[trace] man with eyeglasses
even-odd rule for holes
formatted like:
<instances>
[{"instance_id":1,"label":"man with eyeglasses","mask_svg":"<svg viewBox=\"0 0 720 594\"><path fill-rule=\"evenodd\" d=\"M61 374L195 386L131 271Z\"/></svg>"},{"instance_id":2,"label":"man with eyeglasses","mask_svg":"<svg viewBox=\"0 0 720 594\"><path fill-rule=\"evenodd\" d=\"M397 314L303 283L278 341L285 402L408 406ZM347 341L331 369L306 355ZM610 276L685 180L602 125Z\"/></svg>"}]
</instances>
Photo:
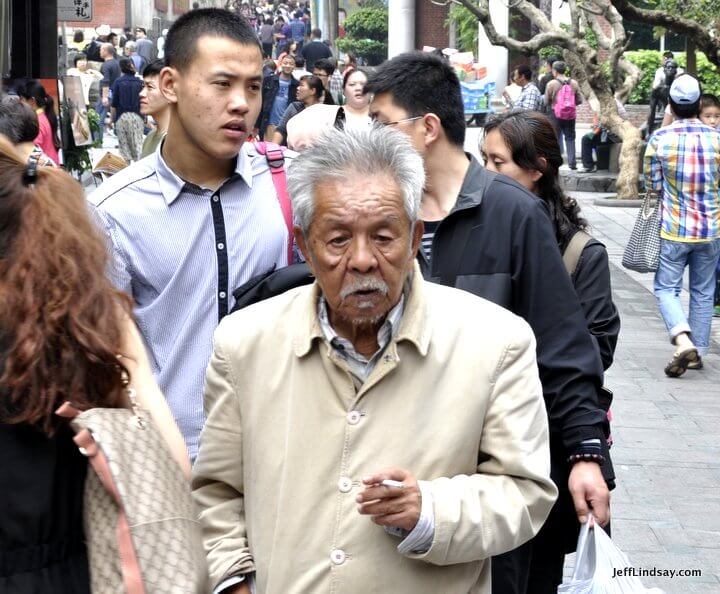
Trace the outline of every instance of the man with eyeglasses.
<instances>
[{"instance_id":1,"label":"man with eyeglasses","mask_svg":"<svg viewBox=\"0 0 720 594\"><path fill-rule=\"evenodd\" d=\"M365 91L374 95L369 114L378 124L390 126L406 134L425 161L426 181L420 211L425 229L418 258L425 279L463 289L503 306L528 322L537 337L537 358L551 431L551 476L559 488L560 496L546 524L536 538L512 552L493 558L492 577L494 594L524 594L531 583L533 592L556 592L561 581L566 544L572 547L580 528L591 512L602 526L609 521L609 486L613 486L614 477L606 443L607 418L599 406L597 393L602 383L602 364L586 325L585 316L563 264L544 202L507 177L486 171L475 158L464 152L465 124L459 81L451 67L438 57L426 53L410 52L391 59L370 75Z\"/></svg>"}]
</instances>

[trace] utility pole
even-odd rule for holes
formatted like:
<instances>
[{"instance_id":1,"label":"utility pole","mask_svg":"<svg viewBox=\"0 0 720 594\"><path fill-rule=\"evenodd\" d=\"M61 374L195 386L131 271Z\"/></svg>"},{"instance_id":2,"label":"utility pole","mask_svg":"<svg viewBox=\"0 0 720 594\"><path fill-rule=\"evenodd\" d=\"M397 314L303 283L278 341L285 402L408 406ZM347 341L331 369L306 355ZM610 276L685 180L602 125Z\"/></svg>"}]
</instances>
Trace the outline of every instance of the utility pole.
<instances>
[{"instance_id":1,"label":"utility pole","mask_svg":"<svg viewBox=\"0 0 720 594\"><path fill-rule=\"evenodd\" d=\"M322 0L324 10L322 31L323 35L323 39L329 40L331 44L331 48L335 54L335 42L337 37L338 27L338 0Z\"/></svg>"}]
</instances>

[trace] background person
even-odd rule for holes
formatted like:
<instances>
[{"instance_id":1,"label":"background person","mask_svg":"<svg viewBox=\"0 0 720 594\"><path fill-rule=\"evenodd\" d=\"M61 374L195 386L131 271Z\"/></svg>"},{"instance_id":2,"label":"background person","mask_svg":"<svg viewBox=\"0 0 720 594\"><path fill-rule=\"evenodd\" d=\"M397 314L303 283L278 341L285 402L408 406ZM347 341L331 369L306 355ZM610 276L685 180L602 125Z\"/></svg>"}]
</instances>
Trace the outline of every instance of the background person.
<instances>
[{"instance_id":1,"label":"background person","mask_svg":"<svg viewBox=\"0 0 720 594\"><path fill-rule=\"evenodd\" d=\"M112 88L112 115L118 140L118 146L122 157L129 163L140 159L142 150L144 125L140 110L140 96L143 86L143 81L137 77L132 60L126 57L120 59L119 63L122 74L115 82Z\"/></svg>"},{"instance_id":2,"label":"background person","mask_svg":"<svg viewBox=\"0 0 720 594\"><path fill-rule=\"evenodd\" d=\"M155 59L154 55L155 51L155 47L151 40L147 38L147 32L145 28L141 27L136 27L135 31L136 39L135 38L136 43L137 53L148 63Z\"/></svg>"},{"instance_id":3,"label":"background person","mask_svg":"<svg viewBox=\"0 0 720 594\"><path fill-rule=\"evenodd\" d=\"M309 71L313 71L316 62L323 58L332 58L332 53L330 49L322 40L322 31L318 28L316 28L311 30L311 39L302 48L300 52L306 62L306 67Z\"/></svg>"},{"instance_id":4,"label":"background person","mask_svg":"<svg viewBox=\"0 0 720 594\"><path fill-rule=\"evenodd\" d=\"M289 104L297 100L297 94L298 82L292 75L296 63L292 56L287 55L282 60L279 74L268 77L263 80L263 105L258 124L262 137L266 139L272 139L275 128L279 123Z\"/></svg>"},{"instance_id":5,"label":"background person","mask_svg":"<svg viewBox=\"0 0 720 594\"><path fill-rule=\"evenodd\" d=\"M39 133L38 115L26 104L12 97L5 97L0 100L0 135L4 136L14 145L18 155L27 162L32 158L41 166L53 166L57 165L34 143Z\"/></svg>"},{"instance_id":6,"label":"background person","mask_svg":"<svg viewBox=\"0 0 720 594\"><path fill-rule=\"evenodd\" d=\"M58 136L58 123L52 96L48 95L41 83L34 79L30 79L18 89L22 101L35 111L38 119L39 131L34 143L55 163L59 163L58 149L60 146Z\"/></svg>"},{"instance_id":7,"label":"background person","mask_svg":"<svg viewBox=\"0 0 720 594\"><path fill-rule=\"evenodd\" d=\"M273 134L272 142L283 145L286 145L287 129L287 122L307 107L322 103L325 91L322 82L319 78L312 75L308 75L301 78L298 85L297 92L298 101L291 103L287 108Z\"/></svg>"},{"instance_id":8,"label":"background person","mask_svg":"<svg viewBox=\"0 0 720 594\"><path fill-rule=\"evenodd\" d=\"M698 363L709 350L716 268L720 253L720 132L698 120L701 89L696 77L684 74L674 79L669 92L669 105L676 119L673 123L656 131L649 139L644 159L645 177L649 192L655 193L661 201L660 258L654 281L654 293L671 342L676 347L673 357L663 370L668 377L680 377L690 365ZM690 315L685 314L680 298L685 267L689 267Z\"/></svg>"},{"instance_id":9,"label":"background person","mask_svg":"<svg viewBox=\"0 0 720 594\"><path fill-rule=\"evenodd\" d=\"M146 67L143 77L143 87L139 94L140 100L140 115L146 117L151 117L154 121L155 125L145 139L142 148L141 157L145 157L154 152L165 137L169 124L171 110L170 105L163 95L160 89L160 73L165 64L160 60L156 60Z\"/></svg>"},{"instance_id":10,"label":"background person","mask_svg":"<svg viewBox=\"0 0 720 594\"><path fill-rule=\"evenodd\" d=\"M13 561L0 572L0 591L4 594L46 593L51 594L90 594L88 564L83 525L83 501L88 459L78 451L69 422L54 413L68 399L79 409L128 407L122 374L125 369L142 407L148 410L185 476L189 474L189 463L182 439L163 397L154 383L143 345L132 321L128 297L113 288L105 276L108 254L104 243L89 217L82 187L59 168L38 168L30 178L27 163L4 139L0 139L0 441L3 453L0 469L6 487L0 490L0 555Z\"/></svg>"},{"instance_id":11,"label":"background person","mask_svg":"<svg viewBox=\"0 0 720 594\"><path fill-rule=\"evenodd\" d=\"M549 115L556 129L561 150L563 146L568 166L573 170L577 169L575 140L576 124L576 107L584 101L577 81L566 75L568 69L566 63L559 60L551 66L554 79L547 84L545 92L545 103L549 109Z\"/></svg>"}]
</instances>

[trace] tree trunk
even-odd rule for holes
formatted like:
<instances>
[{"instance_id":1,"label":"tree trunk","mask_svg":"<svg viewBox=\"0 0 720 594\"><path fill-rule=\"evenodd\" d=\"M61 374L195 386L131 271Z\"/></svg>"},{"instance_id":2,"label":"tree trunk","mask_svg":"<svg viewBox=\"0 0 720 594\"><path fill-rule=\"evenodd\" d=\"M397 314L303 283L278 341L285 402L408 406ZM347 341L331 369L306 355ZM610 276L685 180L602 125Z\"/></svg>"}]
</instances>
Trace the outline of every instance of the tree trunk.
<instances>
[{"instance_id":1,"label":"tree trunk","mask_svg":"<svg viewBox=\"0 0 720 594\"><path fill-rule=\"evenodd\" d=\"M686 37L686 72L695 76L697 75L696 43L689 37Z\"/></svg>"},{"instance_id":2,"label":"tree trunk","mask_svg":"<svg viewBox=\"0 0 720 594\"><path fill-rule=\"evenodd\" d=\"M616 181L617 199L638 199L638 189L640 162L640 151L642 142L640 130L636 127L626 122L623 127L624 134L620 157L620 170Z\"/></svg>"}]
</instances>

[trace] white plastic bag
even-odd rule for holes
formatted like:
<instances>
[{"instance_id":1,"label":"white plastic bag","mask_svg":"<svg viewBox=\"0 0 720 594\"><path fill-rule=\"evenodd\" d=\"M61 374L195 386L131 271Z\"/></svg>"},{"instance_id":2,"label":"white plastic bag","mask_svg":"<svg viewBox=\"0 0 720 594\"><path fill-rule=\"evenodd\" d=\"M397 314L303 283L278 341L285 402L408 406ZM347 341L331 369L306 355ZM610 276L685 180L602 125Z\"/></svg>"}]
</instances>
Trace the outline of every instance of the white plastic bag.
<instances>
[{"instance_id":1,"label":"white plastic bag","mask_svg":"<svg viewBox=\"0 0 720 594\"><path fill-rule=\"evenodd\" d=\"M646 589L637 577L618 575L621 570L632 566L626 556L613 542L603 529L597 523L591 515L589 520L582 525L578 541L574 571L571 581L558 586L558 594L663 594L662 590L656 588Z\"/></svg>"}]
</instances>

